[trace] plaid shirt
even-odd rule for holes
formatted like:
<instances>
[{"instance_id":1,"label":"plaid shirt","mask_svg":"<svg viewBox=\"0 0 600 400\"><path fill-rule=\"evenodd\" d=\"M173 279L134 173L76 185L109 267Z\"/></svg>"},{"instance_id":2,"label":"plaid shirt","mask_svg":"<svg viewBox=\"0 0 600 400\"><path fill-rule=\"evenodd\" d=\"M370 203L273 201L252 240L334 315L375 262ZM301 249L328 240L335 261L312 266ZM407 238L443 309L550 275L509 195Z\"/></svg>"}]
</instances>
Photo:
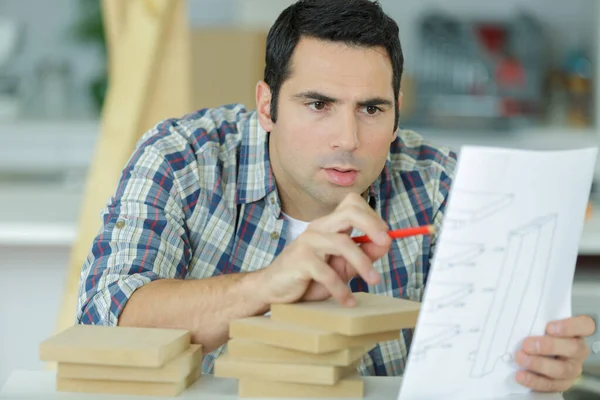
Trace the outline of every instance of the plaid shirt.
<instances>
[{"instance_id":1,"label":"plaid shirt","mask_svg":"<svg viewBox=\"0 0 600 400\"><path fill-rule=\"evenodd\" d=\"M77 323L115 325L128 299L136 289L156 279L201 279L217 275L256 270L268 266L286 245L287 220L282 217L279 198L269 159L267 135L258 123L256 112L247 112L241 104L212 109L204 109L181 118L163 121L142 137L123 172L115 192L104 210L101 230L93 242L81 274L77 314ZM412 131L401 130L393 144L383 171L370 188L370 204L393 229L428 224L440 225L456 162L456 155L447 149L432 146ZM435 243L436 236L419 236L394 241L388 254L373 264L383 277L379 284L370 286L357 277L349 283L353 291L362 291L421 301ZM363 375L399 375L403 373L413 330L407 329L401 332L398 340L381 343L363 357L359 370ZM203 373L212 373L214 359L224 352L226 345L203 357Z\"/></svg>"}]
</instances>

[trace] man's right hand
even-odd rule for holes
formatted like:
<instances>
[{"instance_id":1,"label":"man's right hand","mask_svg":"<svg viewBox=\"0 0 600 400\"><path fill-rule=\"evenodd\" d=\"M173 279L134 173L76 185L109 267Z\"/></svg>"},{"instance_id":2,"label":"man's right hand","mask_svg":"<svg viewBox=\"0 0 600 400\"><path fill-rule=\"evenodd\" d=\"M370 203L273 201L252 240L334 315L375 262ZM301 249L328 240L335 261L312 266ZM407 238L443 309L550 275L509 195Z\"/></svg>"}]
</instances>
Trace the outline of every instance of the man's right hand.
<instances>
[{"instance_id":1,"label":"man's right hand","mask_svg":"<svg viewBox=\"0 0 600 400\"><path fill-rule=\"evenodd\" d=\"M353 306L355 301L347 284L352 277L358 274L369 284L377 284L381 278L373 266L373 262L389 252L391 240L388 234L388 226L369 206L364 199L357 194L350 194L340 204L333 213L312 222L304 233L282 251L269 267L259 271L261 286L259 290L266 304L287 303L303 300L322 300L332 296L342 305ZM351 239L350 234L353 229L357 229L371 238L371 242L360 246Z\"/></svg>"}]
</instances>

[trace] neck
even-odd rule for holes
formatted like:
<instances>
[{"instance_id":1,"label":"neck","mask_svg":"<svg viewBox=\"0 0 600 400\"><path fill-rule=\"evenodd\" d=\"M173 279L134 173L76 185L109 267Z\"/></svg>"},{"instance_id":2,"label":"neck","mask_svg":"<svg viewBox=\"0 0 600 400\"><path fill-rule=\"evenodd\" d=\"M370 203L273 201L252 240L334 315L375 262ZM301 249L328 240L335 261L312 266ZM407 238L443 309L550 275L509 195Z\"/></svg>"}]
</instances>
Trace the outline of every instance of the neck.
<instances>
[{"instance_id":1,"label":"neck","mask_svg":"<svg viewBox=\"0 0 600 400\"><path fill-rule=\"evenodd\" d=\"M317 201L302 190L294 187L290 188L277 185L281 206L281 210L290 217L301 221L310 222L332 213L338 205L330 205ZM368 189L360 195L367 201L369 194Z\"/></svg>"},{"instance_id":2,"label":"neck","mask_svg":"<svg viewBox=\"0 0 600 400\"><path fill-rule=\"evenodd\" d=\"M317 201L300 189L293 187L286 187L277 185L281 204L281 208L284 213L293 218L301 221L310 222L334 212L335 207Z\"/></svg>"}]
</instances>

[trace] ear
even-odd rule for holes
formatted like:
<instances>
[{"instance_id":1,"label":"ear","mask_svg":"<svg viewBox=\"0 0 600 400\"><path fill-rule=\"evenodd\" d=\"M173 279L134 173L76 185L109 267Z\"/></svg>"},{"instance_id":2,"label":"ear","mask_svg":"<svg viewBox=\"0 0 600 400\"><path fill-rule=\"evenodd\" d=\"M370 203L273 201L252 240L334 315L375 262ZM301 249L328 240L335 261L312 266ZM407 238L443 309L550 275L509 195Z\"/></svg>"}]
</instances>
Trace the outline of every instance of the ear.
<instances>
[{"instance_id":1,"label":"ear","mask_svg":"<svg viewBox=\"0 0 600 400\"><path fill-rule=\"evenodd\" d=\"M258 120L263 129L267 132L271 132L273 128L274 124L271 119L271 99L272 97L270 87L263 81L258 81L256 88L256 104L257 108Z\"/></svg>"},{"instance_id":2,"label":"ear","mask_svg":"<svg viewBox=\"0 0 600 400\"><path fill-rule=\"evenodd\" d=\"M398 113L400 114L402 104L403 94L400 90L398 98ZM399 126L398 126L393 135L391 141L392 142L397 138L399 131Z\"/></svg>"}]
</instances>

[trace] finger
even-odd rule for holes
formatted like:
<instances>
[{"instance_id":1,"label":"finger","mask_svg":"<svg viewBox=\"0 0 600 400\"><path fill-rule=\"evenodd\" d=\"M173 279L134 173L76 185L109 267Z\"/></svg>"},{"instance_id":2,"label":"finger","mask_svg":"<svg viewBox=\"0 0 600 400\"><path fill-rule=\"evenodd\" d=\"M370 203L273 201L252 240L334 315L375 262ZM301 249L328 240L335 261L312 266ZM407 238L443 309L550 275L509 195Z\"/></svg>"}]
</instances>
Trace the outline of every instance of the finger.
<instances>
[{"instance_id":1,"label":"finger","mask_svg":"<svg viewBox=\"0 0 600 400\"><path fill-rule=\"evenodd\" d=\"M585 337L593 335L596 329L594 320L591 317L584 315L551 322L546 326L546 333L553 336L562 337Z\"/></svg>"},{"instance_id":2,"label":"finger","mask_svg":"<svg viewBox=\"0 0 600 400\"><path fill-rule=\"evenodd\" d=\"M528 355L559 356L569 358L576 358L581 357L581 354L586 346L582 338L560 338L549 336L542 336L540 337L532 337L526 338L523 342L523 349Z\"/></svg>"},{"instance_id":3,"label":"finger","mask_svg":"<svg viewBox=\"0 0 600 400\"><path fill-rule=\"evenodd\" d=\"M534 373L529 371L519 371L516 375L516 379L518 383L535 391L542 392L563 392L569 389L572 386L573 380L554 380Z\"/></svg>"},{"instance_id":4,"label":"finger","mask_svg":"<svg viewBox=\"0 0 600 400\"><path fill-rule=\"evenodd\" d=\"M349 264L346 259L340 256L333 256L329 258L328 263L330 267L334 269L339 276L348 283L351 280L357 275L356 269Z\"/></svg>"},{"instance_id":5,"label":"finger","mask_svg":"<svg viewBox=\"0 0 600 400\"><path fill-rule=\"evenodd\" d=\"M382 246L372 242L370 243L361 244L360 247L363 251L373 262L377 260L386 254L387 254L390 249L390 246Z\"/></svg>"},{"instance_id":6,"label":"finger","mask_svg":"<svg viewBox=\"0 0 600 400\"><path fill-rule=\"evenodd\" d=\"M312 281L305 293L301 299L305 301L314 301L323 300L332 296L327 289L321 284L315 281Z\"/></svg>"},{"instance_id":7,"label":"finger","mask_svg":"<svg viewBox=\"0 0 600 400\"><path fill-rule=\"evenodd\" d=\"M348 193L336 208L336 210L342 209L343 208L349 205L355 204L357 205L364 206L367 208L372 210L365 198L361 195L357 193Z\"/></svg>"},{"instance_id":8,"label":"finger","mask_svg":"<svg viewBox=\"0 0 600 400\"><path fill-rule=\"evenodd\" d=\"M319 261L312 264L310 270L311 278L316 282L320 283L340 305L352 306L356 304L356 302L349 287L327 263Z\"/></svg>"},{"instance_id":9,"label":"finger","mask_svg":"<svg viewBox=\"0 0 600 400\"><path fill-rule=\"evenodd\" d=\"M342 256L362 278L369 284L376 284L380 281L380 276L373 266L373 262L365 253L365 252L354 243L349 236L342 234L322 234L312 233L314 234L305 235L304 240L307 240L310 247L317 252L319 257L325 262L326 256Z\"/></svg>"},{"instance_id":10,"label":"finger","mask_svg":"<svg viewBox=\"0 0 600 400\"><path fill-rule=\"evenodd\" d=\"M573 360L564 358L553 358L546 356L531 356L521 351L518 351L515 357L516 363L530 371L549 378L556 379L575 379L581 375L581 365Z\"/></svg>"},{"instance_id":11,"label":"finger","mask_svg":"<svg viewBox=\"0 0 600 400\"><path fill-rule=\"evenodd\" d=\"M341 204L335 212L310 224L308 229L317 231L334 233L347 231L349 229L357 229L369 237L373 242L382 246L388 246L392 243L388 233L388 225L363 201L362 203L354 201Z\"/></svg>"},{"instance_id":12,"label":"finger","mask_svg":"<svg viewBox=\"0 0 600 400\"><path fill-rule=\"evenodd\" d=\"M371 241L381 246L389 246L391 239L388 233L388 226L376 215L357 207L350 207L327 216L310 224L308 229L324 232L343 232L349 229L357 229L369 237Z\"/></svg>"}]
</instances>

